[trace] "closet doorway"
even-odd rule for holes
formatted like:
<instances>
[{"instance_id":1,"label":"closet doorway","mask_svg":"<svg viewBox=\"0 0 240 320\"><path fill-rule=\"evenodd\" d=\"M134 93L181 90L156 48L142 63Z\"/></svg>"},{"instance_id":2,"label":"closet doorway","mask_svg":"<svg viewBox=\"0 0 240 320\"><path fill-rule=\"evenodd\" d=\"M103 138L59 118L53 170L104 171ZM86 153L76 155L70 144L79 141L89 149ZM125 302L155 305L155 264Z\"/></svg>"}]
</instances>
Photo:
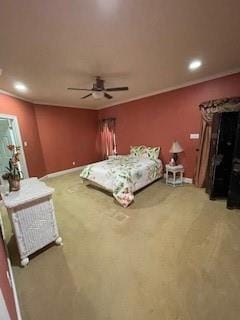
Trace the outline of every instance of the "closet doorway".
<instances>
[{"instance_id":1,"label":"closet doorway","mask_svg":"<svg viewBox=\"0 0 240 320\"><path fill-rule=\"evenodd\" d=\"M240 115L240 97L235 97L206 101L199 106L202 117L202 124L195 176L194 178L194 182L197 187L205 187L210 196L210 199L214 199L217 197L227 197L227 208L240 208Z\"/></svg>"},{"instance_id":2,"label":"closet doorway","mask_svg":"<svg viewBox=\"0 0 240 320\"><path fill-rule=\"evenodd\" d=\"M240 112L225 112L223 113L215 113L213 117L212 126L212 133L207 175L208 180L206 184L206 190L211 200L214 200L218 198L227 198L227 206L229 209L234 208L240 208L240 131Z\"/></svg>"},{"instance_id":3,"label":"closet doorway","mask_svg":"<svg viewBox=\"0 0 240 320\"><path fill-rule=\"evenodd\" d=\"M10 156L11 158L11 152L7 149L7 145L11 144L22 147L21 148L20 163L20 168L23 175L23 178L27 178L29 177L24 152L22 141L18 124L17 117L10 115L0 114L0 178L5 171L6 173L6 166L7 168L9 161Z\"/></svg>"}]
</instances>

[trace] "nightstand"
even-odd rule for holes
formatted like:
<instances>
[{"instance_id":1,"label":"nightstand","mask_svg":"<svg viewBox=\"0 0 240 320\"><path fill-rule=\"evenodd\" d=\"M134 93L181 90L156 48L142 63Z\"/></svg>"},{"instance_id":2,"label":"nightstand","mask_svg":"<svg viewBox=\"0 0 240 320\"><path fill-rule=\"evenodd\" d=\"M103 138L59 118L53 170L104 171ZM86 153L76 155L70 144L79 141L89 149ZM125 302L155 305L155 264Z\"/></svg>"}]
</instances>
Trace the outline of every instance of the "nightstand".
<instances>
[{"instance_id":1,"label":"nightstand","mask_svg":"<svg viewBox=\"0 0 240 320\"><path fill-rule=\"evenodd\" d=\"M178 185L183 185L183 177L184 169L183 165L172 166L170 165L166 165L166 184L174 186L174 187Z\"/></svg>"}]
</instances>

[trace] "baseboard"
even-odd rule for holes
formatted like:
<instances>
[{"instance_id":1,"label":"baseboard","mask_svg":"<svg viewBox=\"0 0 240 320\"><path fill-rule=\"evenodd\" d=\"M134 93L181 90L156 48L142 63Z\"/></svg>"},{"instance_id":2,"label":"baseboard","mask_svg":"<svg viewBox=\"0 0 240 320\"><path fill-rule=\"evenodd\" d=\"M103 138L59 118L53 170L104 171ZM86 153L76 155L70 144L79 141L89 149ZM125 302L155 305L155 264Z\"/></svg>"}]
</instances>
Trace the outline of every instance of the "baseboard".
<instances>
[{"instance_id":1,"label":"baseboard","mask_svg":"<svg viewBox=\"0 0 240 320\"><path fill-rule=\"evenodd\" d=\"M183 179L184 183L191 184L193 183L193 179L191 178L184 177Z\"/></svg>"},{"instance_id":2,"label":"baseboard","mask_svg":"<svg viewBox=\"0 0 240 320\"><path fill-rule=\"evenodd\" d=\"M11 262L10 261L8 249L6 243L5 232L3 223L1 215L1 212L0 214L0 224L1 226L4 243L7 255L7 260L9 272L10 273L11 285L13 292L14 301L16 309L17 318L18 320L22 320L22 318L20 310L19 302L18 298L17 293L14 276L13 274ZM0 206L0 210L2 205L2 203Z\"/></svg>"},{"instance_id":3,"label":"baseboard","mask_svg":"<svg viewBox=\"0 0 240 320\"><path fill-rule=\"evenodd\" d=\"M50 173L40 178L39 180L42 180L55 177L63 175L77 171L83 170L82 169L86 166L78 166L80 167L76 167L60 171L54 172L55 173Z\"/></svg>"}]
</instances>

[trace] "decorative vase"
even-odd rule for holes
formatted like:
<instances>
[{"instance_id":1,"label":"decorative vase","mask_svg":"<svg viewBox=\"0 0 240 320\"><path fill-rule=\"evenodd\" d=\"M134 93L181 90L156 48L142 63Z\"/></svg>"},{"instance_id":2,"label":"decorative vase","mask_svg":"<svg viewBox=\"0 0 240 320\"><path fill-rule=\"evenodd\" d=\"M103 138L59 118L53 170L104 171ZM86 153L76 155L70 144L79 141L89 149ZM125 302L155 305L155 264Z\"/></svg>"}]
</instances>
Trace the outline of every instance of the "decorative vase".
<instances>
[{"instance_id":1,"label":"decorative vase","mask_svg":"<svg viewBox=\"0 0 240 320\"><path fill-rule=\"evenodd\" d=\"M9 183L9 192L13 191L17 191L20 190L20 178L16 177L15 178L9 177L8 181Z\"/></svg>"}]
</instances>

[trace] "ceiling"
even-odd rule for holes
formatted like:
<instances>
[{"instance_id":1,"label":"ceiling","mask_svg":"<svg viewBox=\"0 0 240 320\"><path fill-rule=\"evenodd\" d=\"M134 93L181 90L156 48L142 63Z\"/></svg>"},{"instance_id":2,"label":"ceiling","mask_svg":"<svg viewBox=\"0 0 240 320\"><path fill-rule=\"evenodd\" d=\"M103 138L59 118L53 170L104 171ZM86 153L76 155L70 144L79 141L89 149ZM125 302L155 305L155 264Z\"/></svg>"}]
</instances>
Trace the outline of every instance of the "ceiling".
<instances>
[{"instance_id":1,"label":"ceiling","mask_svg":"<svg viewBox=\"0 0 240 320\"><path fill-rule=\"evenodd\" d=\"M240 68L240 21L239 16L240 0L127 0L74 0L70 1L60 0L25 0L17 1L1 0L0 17L0 68L3 72L0 78L0 89L34 102L96 109L130 100L169 88L179 86L221 73L229 73ZM84 87L91 88L94 78L98 74L106 80L105 86L129 86L129 91L113 93L114 98L110 101L106 99L96 100L90 98L83 100L79 99L86 93L79 91L68 91L66 87ZM202 60L204 66L193 72L188 71L188 64L194 57ZM20 94L13 87L15 81L21 81L27 85L28 92Z\"/></svg>"}]
</instances>

